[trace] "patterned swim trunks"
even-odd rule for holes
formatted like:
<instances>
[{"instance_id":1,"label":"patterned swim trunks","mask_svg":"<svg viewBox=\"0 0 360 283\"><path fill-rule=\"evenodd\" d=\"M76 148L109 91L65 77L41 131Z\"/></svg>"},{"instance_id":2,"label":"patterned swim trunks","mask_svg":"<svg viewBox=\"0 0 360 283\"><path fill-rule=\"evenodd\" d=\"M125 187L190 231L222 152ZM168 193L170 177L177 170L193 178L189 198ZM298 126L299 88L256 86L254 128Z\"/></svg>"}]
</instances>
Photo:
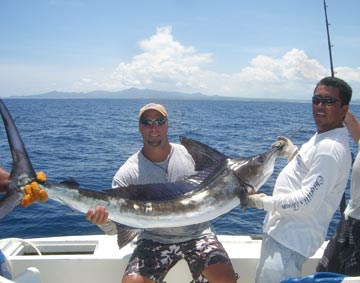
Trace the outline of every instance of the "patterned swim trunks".
<instances>
[{"instance_id":1,"label":"patterned swim trunks","mask_svg":"<svg viewBox=\"0 0 360 283\"><path fill-rule=\"evenodd\" d=\"M335 235L329 242L317 267L317 272L332 272L352 276L360 276L360 220L350 217L350 215L346 221L343 214L337 228Z\"/></svg>"},{"instance_id":2,"label":"patterned swim trunks","mask_svg":"<svg viewBox=\"0 0 360 283\"><path fill-rule=\"evenodd\" d=\"M162 283L168 271L180 260L184 258L187 262L190 270L194 279L193 283L206 283L209 281L200 274L208 265L219 263L231 264L230 260L222 245L218 240L216 236L211 234L209 235L205 235L197 239L191 240L185 242L173 244L164 244L150 240L140 240L137 245L125 271L124 275L130 275L139 274L147 277L158 283Z\"/></svg>"}]
</instances>

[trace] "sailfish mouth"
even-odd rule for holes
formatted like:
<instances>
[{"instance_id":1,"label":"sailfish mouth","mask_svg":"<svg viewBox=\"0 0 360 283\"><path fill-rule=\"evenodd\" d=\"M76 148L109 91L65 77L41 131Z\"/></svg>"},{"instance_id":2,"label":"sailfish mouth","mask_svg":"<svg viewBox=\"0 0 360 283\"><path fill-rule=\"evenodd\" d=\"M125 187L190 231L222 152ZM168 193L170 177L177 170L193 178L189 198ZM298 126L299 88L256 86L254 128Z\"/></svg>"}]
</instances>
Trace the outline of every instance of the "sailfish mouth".
<instances>
[{"instance_id":1,"label":"sailfish mouth","mask_svg":"<svg viewBox=\"0 0 360 283\"><path fill-rule=\"evenodd\" d=\"M286 143L284 140L278 140L273 144L272 149L275 149L275 153L277 151L281 151L284 147Z\"/></svg>"}]
</instances>

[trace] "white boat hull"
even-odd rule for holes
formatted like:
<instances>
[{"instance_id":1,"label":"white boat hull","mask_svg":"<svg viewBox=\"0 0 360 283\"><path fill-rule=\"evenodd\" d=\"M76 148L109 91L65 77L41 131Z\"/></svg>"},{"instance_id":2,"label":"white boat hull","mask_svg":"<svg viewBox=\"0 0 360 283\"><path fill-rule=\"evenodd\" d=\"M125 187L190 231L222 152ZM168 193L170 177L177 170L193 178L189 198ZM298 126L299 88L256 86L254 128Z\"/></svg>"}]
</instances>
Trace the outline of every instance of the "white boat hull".
<instances>
[{"instance_id":1,"label":"white boat hull","mask_svg":"<svg viewBox=\"0 0 360 283\"><path fill-rule=\"evenodd\" d=\"M116 241L116 236L98 235L90 235L88 236L74 236L28 239L26 243L20 239L5 239L0 242L0 247L6 256L11 265L13 275L16 276L28 268L33 267L37 268L40 272L41 283L80 283L84 282L91 283L105 282L110 283L117 283L121 282L122 275L133 249L133 245L130 244L119 250ZM260 255L261 239L255 238L248 236L230 236L220 235L219 239L223 244L229 255L236 271L240 277L239 282L246 283L250 283L254 282L256 266ZM164 281L170 283L181 283L190 282L192 279L188 268L186 262L182 260L170 271ZM313 274L318 262L322 255L327 243L325 242L321 248L305 263L303 270L303 276ZM33 244L43 255L38 255L34 248L27 243Z\"/></svg>"}]
</instances>

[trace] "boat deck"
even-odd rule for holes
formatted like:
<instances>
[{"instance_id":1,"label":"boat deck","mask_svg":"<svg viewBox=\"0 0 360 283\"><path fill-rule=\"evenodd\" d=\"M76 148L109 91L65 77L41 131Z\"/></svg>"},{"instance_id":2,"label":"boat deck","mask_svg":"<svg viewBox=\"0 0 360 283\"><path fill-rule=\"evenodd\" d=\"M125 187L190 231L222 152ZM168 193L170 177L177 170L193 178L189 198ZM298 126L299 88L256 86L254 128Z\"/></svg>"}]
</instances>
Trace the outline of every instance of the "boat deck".
<instances>
[{"instance_id":1,"label":"boat deck","mask_svg":"<svg viewBox=\"0 0 360 283\"><path fill-rule=\"evenodd\" d=\"M39 269L42 283L76 283L83 282L92 283L99 282L116 283L120 282L122 275L133 249L133 245L129 244L120 250L118 249L116 241L116 236L98 235L91 235L87 236L75 236L29 239L25 241L20 239L5 239L0 242L0 247L7 257L11 264L12 271L15 276L30 266ZM247 236L230 236L220 235L219 238L223 244L229 255L236 271L240 277L239 283L254 282L255 270L260 255L261 239L259 238ZM192 279L188 268L186 262L182 260L170 271L164 281L170 283L179 283L190 282ZM303 270L303 276L314 273L318 261L322 254L326 243L306 263Z\"/></svg>"}]
</instances>

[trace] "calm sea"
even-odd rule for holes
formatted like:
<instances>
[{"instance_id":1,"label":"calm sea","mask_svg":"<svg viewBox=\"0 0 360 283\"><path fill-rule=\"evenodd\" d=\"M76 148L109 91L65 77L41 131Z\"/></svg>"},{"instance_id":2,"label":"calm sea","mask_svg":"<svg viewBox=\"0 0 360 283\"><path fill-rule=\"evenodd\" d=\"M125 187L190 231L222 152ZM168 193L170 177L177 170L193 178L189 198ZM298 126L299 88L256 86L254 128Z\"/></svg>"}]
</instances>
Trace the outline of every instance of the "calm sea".
<instances>
[{"instance_id":1,"label":"calm sea","mask_svg":"<svg viewBox=\"0 0 360 283\"><path fill-rule=\"evenodd\" d=\"M150 101L140 100L4 100L17 125L35 170L45 172L49 181L54 182L70 178L76 179L82 187L98 190L110 188L112 177L120 166L127 158L141 147L141 139L138 133L137 124L138 108ZM179 136L184 136L201 141L231 157L247 157L267 150L279 135L290 136L295 133L291 140L299 146L309 139L315 131L310 103L288 102L234 101L195 101L161 100L168 110L170 119L169 137L172 142L178 142ZM27 208L19 207L0 222L0 238L13 237L20 237L24 238L69 235L82 235L103 233L97 227L86 221L84 215L49 199L46 203L37 203ZM245 212L238 208L212 222L217 233L236 235L260 234L264 213L256 209L249 209ZM11 158L4 129L1 123L0 130L0 164L7 169L11 169ZM278 158L274 174L260 190L265 193L271 194L275 179L286 161ZM330 226L328 236L332 235L339 219L338 211ZM360 105L353 105L352 110L356 113L360 113ZM357 150L352 142L352 150L355 155Z\"/></svg>"}]
</instances>

